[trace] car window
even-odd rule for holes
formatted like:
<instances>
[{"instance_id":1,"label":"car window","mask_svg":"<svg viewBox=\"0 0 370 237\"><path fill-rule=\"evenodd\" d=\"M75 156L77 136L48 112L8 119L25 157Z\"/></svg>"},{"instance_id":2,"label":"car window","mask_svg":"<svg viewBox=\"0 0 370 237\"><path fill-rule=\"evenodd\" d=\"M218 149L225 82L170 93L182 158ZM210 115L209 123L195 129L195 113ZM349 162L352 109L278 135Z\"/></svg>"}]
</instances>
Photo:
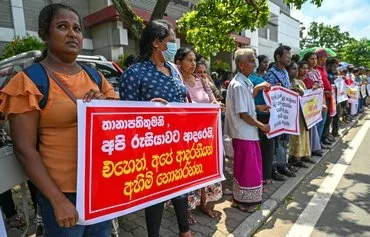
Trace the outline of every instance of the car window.
<instances>
[{"instance_id":1,"label":"car window","mask_svg":"<svg viewBox=\"0 0 370 237\"><path fill-rule=\"evenodd\" d=\"M103 74L106 78L117 77L119 78L121 75L121 73L116 70L112 64L108 63L92 62L81 62L92 67L96 69Z\"/></svg>"},{"instance_id":2,"label":"car window","mask_svg":"<svg viewBox=\"0 0 370 237\"><path fill-rule=\"evenodd\" d=\"M112 84L112 85L116 91L118 91L118 87L119 79L121 75L121 72L117 71L117 70L111 62L107 62L93 61L95 62L79 61L82 63L92 67L101 72L110 84Z\"/></svg>"}]
</instances>

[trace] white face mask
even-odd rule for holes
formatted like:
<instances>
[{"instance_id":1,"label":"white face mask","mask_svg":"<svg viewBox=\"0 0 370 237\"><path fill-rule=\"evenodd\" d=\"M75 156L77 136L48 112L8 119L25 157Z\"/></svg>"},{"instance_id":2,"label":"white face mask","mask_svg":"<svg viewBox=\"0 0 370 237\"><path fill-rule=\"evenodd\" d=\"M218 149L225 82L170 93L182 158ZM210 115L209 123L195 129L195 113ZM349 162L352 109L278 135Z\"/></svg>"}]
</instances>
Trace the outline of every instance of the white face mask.
<instances>
[{"instance_id":1,"label":"white face mask","mask_svg":"<svg viewBox=\"0 0 370 237\"><path fill-rule=\"evenodd\" d=\"M161 51L163 56L166 62L167 61L173 62L177 51L177 44L174 42L168 42L166 43L167 47L167 50L163 51Z\"/></svg>"}]
</instances>

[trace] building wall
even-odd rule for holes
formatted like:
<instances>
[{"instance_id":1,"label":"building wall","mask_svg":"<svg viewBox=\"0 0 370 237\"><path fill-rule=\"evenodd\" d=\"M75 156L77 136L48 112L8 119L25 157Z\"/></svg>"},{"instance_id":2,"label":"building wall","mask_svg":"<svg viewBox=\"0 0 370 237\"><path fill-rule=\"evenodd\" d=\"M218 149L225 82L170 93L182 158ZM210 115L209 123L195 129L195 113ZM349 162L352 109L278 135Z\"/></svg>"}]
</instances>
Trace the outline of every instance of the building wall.
<instances>
[{"instance_id":1,"label":"building wall","mask_svg":"<svg viewBox=\"0 0 370 237\"><path fill-rule=\"evenodd\" d=\"M12 16L10 0L1 0L0 3L1 4L0 11L0 27L11 28L13 28L13 20Z\"/></svg>"},{"instance_id":2,"label":"building wall","mask_svg":"<svg viewBox=\"0 0 370 237\"><path fill-rule=\"evenodd\" d=\"M28 31L32 31L37 32L38 28L38 16L41 10L47 3L47 1L41 0L25 0L27 1L23 1L24 16L26 20L25 22L27 32Z\"/></svg>"},{"instance_id":3,"label":"building wall","mask_svg":"<svg viewBox=\"0 0 370 237\"><path fill-rule=\"evenodd\" d=\"M38 16L43 7L51 3L63 3L72 7L77 10L81 17L81 19L89 14L89 5L88 0L81 0L77 1L73 0L0 0L0 4L3 6L0 9L0 50L6 43L10 41L16 36L24 36L27 34L35 36L38 36L37 32L38 28ZM93 48L92 40L90 39L91 35L89 31L84 31L84 53L91 53Z\"/></svg>"},{"instance_id":4,"label":"building wall","mask_svg":"<svg viewBox=\"0 0 370 237\"><path fill-rule=\"evenodd\" d=\"M284 3L284 0L270 0L270 3L272 3L280 8L280 11L284 13L285 14L290 15L290 9L288 5Z\"/></svg>"},{"instance_id":5,"label":"building wall","mask_svg":"<svg viewBox=\"0 0 370 237\"><path fill-rule=\"evenodd\" d=\"M26 21L25 20L26 26L26 30L29 31L37 31L38 29L38 16L43 7L52 2L53 3L62 3L72 7L74 9L78 12L81 17L82 18L88 15L89 15L89 5L87 0L77 0L79 1L71 0L23 0L23 5L24 13Z\"/></svg>"},{"instance_id":6,"label":"building wall","mask_svg":"<svg viewBox=\"0 0 370 237\"><path fill-rule=\"evenodd\" d=\"M281 44L290 46L292 49L292 53L298 53L300 49L299 48L299 36L300 22L290 16L290 10L288 6L283 3L283 0L269 0L270 16L269 23L263 28L253 32L246 30L244 34L251 39L251 46L257 50L257 54L260 55L264 54L269 57L270 61L273 61L273 55L276 48Z\"/></svg>"},{"instance_id":7,"label":"building wall","mask_svg":"<svg viewBox=\"0 0 370 237\"><path fill-rule=\"evenodd\" d=\"M23 12L24 35L26 32L32 35L37 35L38 22L38 15L41 9L47 4L61 2L71 6L78 11L82 18L88 15L104 8L112 4L111 0L22 0L0 0L2 7L0 10L0 43L4 43L10 41L17 33L22 32L22 19L18 19L18 16L12 17L16 13ZM283 2L283 0L269 0L271 18L269 23L265 28L254 32L246 31L241 34L251 38L251 47L255 48L258 54L265 54L272 59L273 52L279 44L285 44L291 46L294 52L299 51L299 22L289 16L290 10ZM119 20L115 22L110 22L88 29L84 33L84 53L99 54L104 55L106 58L116 60L118 56L124 53L131 54L138 54L138 41L133 39ZM183 0L171 0L166 11L167 15L177 19L181 17L184 12L188 11L194 7L194 1L191 2ZM154 9L156 1L150 0L128 0L130 6L150 11ZM225 60L229 58L222 55ZM277 28L277 36L275 34ZM14 9L18 10L15 13Z\"/></svg>"},{"instance_id":8,"label":"building wall","mask_svg":"<svg viewBox=\"0 0 370 237\"><path fill-rule=\"evenodd\" d=\"M180 0L172 0L168 5L166 10L166 14L177 19L181 17L182 16L184 12L188 11L194 4L186 1ZM155 6L156 2L157 1L149 0L128 0L129 5L133 7L138 8L152 12Z\"/></svg>"},{"instance_id":9,"label":"building wall","mask_svg":"<svg viewBox=\"0 0 370 237\"><path fill-rule=\"evenodd\" d=\"M298 53L300 49L299 47L299 43L300 37L299 39L300 29L300 22L290 16L283 13L279 15L279 25L278 38L279 42L289 46L292 47L292 52L294 53Z\"/></svg>"},{"instance_id":10,"label":"building wall","mask_svg":"<svg viewBox=\"0 0 370 237\"><path fill-rule=\"evenodd\" d=\"M135 40L127 30L123 26L122 22L118 20L114 23L104 23L98 26L94 26L90 29L93 43L94 47L93 54L99 54L104 56L109 59L117 60L120 55L125 54L132 54L137 55L139 52L138 44L138 40ZM172 0L167 7L166 14L177 19L185 12L189 9L189 3L182 0ZM147 11L152 12L155 6L156 1L150 0L128 0L129 5L132 7L142 9ZM88 0L89 5L90 9L90 14L111 5L113 3L109 0ZM120 35L122 37L117 37L117 31L122 32L120 33L126 32ZM116 42L118 38L123 39L120 44Z\"/></svg>"}]
</instances>

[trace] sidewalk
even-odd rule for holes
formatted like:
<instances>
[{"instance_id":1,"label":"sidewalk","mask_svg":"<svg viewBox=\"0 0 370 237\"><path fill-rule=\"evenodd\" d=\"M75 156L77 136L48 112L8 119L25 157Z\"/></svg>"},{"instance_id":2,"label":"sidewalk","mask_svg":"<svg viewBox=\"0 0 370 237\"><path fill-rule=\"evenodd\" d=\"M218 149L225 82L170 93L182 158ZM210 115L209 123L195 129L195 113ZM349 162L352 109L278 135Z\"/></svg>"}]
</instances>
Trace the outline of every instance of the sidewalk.
<instances>
[{"instance_id":1,"label":"sidewalk","mask_svg":"<svg viewBox=\"0 0 370 237\"><path fill-rule=\"evenodd\" d=\"M225 236L230 237L251 236L267 219L279 206L295 188L310 172L315 166L319 164L320 160L330 152L330 150L323 150L324 153L322 158L317 157L313 157L317 162L317 164L309 164L309 168L304 169L300 168L296 174L296 177L288 178L282 182L275 181L275 183L267 185L267 189L263 194L263 203L260 210L252 214L242 212L236 209L231 207L231 201L232 197L225 194L221 200L212 204L219 215L213 220L198 210L193 210L193 214L198 222L190 227L195 237L204 237L208 236L223 237ZM119 218L120 228L120 236L125 237L142 237L147 236L144 214L143 210ZM178 237L178 232L177 223L174 211L172 207L168 207L164 210L160 235L164 237ZM226 159L225 170L225 174L226 180L222 182L223 187L232 190L232 159ZM20 189L16 187L13 193L18 210L22 210L21 193ZM341 138L355 124L360 117L356 117L354 121L348 124L344 127L340 129ZM28 203L31 222L33 223L35 216L32 209L30 197ZM21 231L12 229L8 233L10 237L20 236ZM30 225L29 236L34 236L34 225ZM337 138L335 143L331 147L331 149L339 142L340 138Z\"/></svg>"},{"instance_id":2,"label":"sidewalk","mask_svg":"<svg viewBox=\"0 0 370 237\"><path fill-rule=\"evenodd\" d=\"M190 227L195 237L202 236L200 237L212 236L219 237L223 236L232 237L251 236L267 219L279 206L295 188L310 172L331 150L325 149L322 158L316 157L312 157L317 161L317 164L308 164L309 168L304 169L300 168L296 174L298 176L291 178L287 177L286 181L280 182L277 181L273 184L266 185L267 189L263 194L263 203L260 210L252 214L242 212L230 206L232 197L224 195L223 199L215 203L214 208L220 215L215 219L209 218L198 210L192 211L198 223ZM120 227L121 229L120 236L129 237L141 237L146 236L146 232L144 216L144 212L140 211L120 218ZM178 229L175 214L172 208L165 208L160 235L164 237L174 237L178 236ZM225 164L226 168L225 176L226 180L222 183L223 187L232 190L232 160L227 159ZM356 117L354 121L341 128L339 132L341 136L333 144L330 149L333 149L343 135L347 133L350 128L354 125L359 117Z\"/></svg>"}]
</instances>

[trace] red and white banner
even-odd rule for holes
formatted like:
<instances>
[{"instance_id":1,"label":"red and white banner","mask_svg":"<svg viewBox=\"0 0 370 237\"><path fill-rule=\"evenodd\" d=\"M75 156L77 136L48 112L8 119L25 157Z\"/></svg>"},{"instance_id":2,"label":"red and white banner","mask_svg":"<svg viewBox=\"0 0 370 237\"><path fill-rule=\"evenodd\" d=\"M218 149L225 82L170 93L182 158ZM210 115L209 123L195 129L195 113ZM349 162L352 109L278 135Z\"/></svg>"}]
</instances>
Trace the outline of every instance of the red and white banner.
<instances>
[{"instance_id":1,"label":"red and white banner","mask_svg":"<svg viewBox=\"0 0 370 237\"><path fill-rule=\"evenodd\" d=\"M306 123L308 129L312 128L314 126L322 120L322 116L323 96L323 90L322 88L314 90L310 89L311 90L306 90L304 94L300 99L300 103L302 111L302 113Z\"/></svg>"},{"instance_id":2,"label":"red and white banner","mask_svg":"<svg viewBox=\"0 0 370 237\"><path fill-rule=\"evenodd\" d=\"M191 191L224 180L223 171L221 122L218 104L198 104L172 103L165 105L159 103L119 101L99 101L95 100L89 103L78 102L78 169L77 206L80 224L91 224L107 220L133 212Z\"/></svg>"},{"instance_id":3,"label":"red and white banner","mask_svg":"<svg viewBox=\"0 0 370 237\"><path fill-rule=\"evenodd\" d=\"M289 134L298 135L300 134L299 127L299 95L295 92L280 86L274 86L268 91L263 93L266 103L270 108L270 118L269 123L270 127L270 131L267 135L268 139L283 134Z\"/></svg>"}]
</instances>

